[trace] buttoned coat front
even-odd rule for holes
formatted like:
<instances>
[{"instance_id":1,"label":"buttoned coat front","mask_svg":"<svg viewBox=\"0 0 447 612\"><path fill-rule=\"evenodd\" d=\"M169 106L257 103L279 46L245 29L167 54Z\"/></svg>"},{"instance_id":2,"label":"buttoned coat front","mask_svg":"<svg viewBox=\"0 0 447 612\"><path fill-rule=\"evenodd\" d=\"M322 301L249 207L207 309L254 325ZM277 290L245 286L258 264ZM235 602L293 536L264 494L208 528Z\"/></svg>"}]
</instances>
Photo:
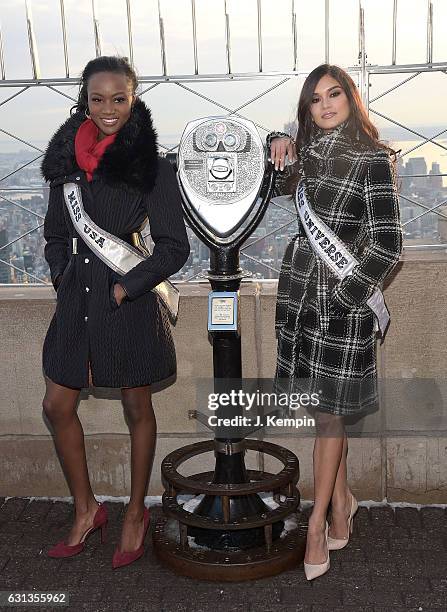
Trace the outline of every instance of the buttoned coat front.
<instances>
[{"instance_id":1,"label":"buttoned coat front","mask_svg":"<svg viewBox=\"0 0 447 612\"><path fill-rule=\"evenodd\" d=\"M130 117L105 152L90 183L76 162L74 140L77 130L86 117L77 112L63 124L50 141L42 166L43 177L50 182L49 203L44 225L45 255L57 293L56 310L48 330L43 347L43 368L46 375L56 383L73 388L88 387L90 366L93 385L107 387L133 387L151 384L173 375L176 370L176 360L168 316L152 289L181 268L190 253L182 214L181 199L174 172L168 161L157 157L156 138L149 111L142 101L137 100ZM80 184L85 211L98 226L130 243L130 234L138 230L148 216L154 246L152 255L121 277L92 252L75 230L64 201L63 185L68 182ZM128 296L118 305L114 297L113 287L118 281L124 288ZM77 239L77 249L72 248L73 238Z\"/></svg>"},{"instance_id":2,"label":"buttoned coat front","mask_svg":"<svg viewBox=\"0 0 447 612\"><path fill-rule=\"evenodd\" d=\"M280 275L277 300L276 325L278 336L278 352L276 378L286 380L290 390L294 380L305 379L320 382L331 381L330 392L326 398L321 397L320 408L336 414L352 414L377 404L374 315L366 303L398 261L402 246L402 233L399 214L399 206L392 162L387 150L368 147L351 138L343 125L330 133L320 132L311 146L306 148L302 156L307 192L312 209L343 242L359 262L352 274L340 281L314 252L298 219L299 231L287 247Z\"/></svg>"}]
</instances>

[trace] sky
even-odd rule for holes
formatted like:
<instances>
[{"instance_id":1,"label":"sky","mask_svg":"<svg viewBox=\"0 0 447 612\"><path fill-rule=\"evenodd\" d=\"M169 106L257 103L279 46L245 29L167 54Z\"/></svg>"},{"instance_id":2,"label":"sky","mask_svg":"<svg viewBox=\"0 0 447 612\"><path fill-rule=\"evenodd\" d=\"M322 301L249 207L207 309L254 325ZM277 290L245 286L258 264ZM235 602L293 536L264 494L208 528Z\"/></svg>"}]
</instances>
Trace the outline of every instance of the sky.
<instances>
[{"instance_id":1,"label":"sky","mask_svg":"<svg viewBox=\"0 0 447 612\"><path fill-rule=\"evenodd\" d=\"M429 135L446 126L447 75L440 72L420 75L392 93L370 105L373 109L404 124L409 124ZM52 133L68 114L71 101L44 87L34 87L0 107L0 128L42 148ZM151 108L161 143L175 145L186 123L193 118L223 113L222 109L171 83L157 86L142 97ZM293 65L293 44L291 24L292 0L262 0L263 71L289 72ZM59 0L29 0L32 10L42 78L60 78L65 76ZM165 28L168 74L190 74L194 72L190 0L159 0ZM200 73L222 74L226 72L224 16L224 0L196 0L199 67ZM2 0L0 16L3 40L6 80L27 79L32 77L25 16L25 0ZM257 0L226 0L230 17L232 72L258 72ZM157 0L131 0L135 65L140 76L161 75L161 68ZM427 0L398 0L397 64L424 63L426 58L426 26ZM324 61L324 0L295 0L298 31L298 70L306 72ZM330 0L330 61L345 67L356 65L358 56L358 0ZM91 0L65 0L70 66L70 76L77 77L87 61L95 56ZM287 82L245 108L243 114L269 129L278 129L294 118L302 78L292 77ZM362 0L365 13L367 59L371 65L391 64L393 0ZM103 54L129 54L125 0L96 0ZM279 82L281 77L260 80L226 81L218 83L185 83L186 86L231 108L239 106ZM434 0L434 37L433 58L434 62L447 62L447 0ZM375 75L371 79L370 98L374 97L410 75ZM0 151L6 152L27 147L0 133ZM392 124L372 113L372 120L389 135ZM0 102L20 90L13 87L0 87ZM77 86L72 85L58 88L70 96L77 97Z\"/></svg>"}]
</instances>

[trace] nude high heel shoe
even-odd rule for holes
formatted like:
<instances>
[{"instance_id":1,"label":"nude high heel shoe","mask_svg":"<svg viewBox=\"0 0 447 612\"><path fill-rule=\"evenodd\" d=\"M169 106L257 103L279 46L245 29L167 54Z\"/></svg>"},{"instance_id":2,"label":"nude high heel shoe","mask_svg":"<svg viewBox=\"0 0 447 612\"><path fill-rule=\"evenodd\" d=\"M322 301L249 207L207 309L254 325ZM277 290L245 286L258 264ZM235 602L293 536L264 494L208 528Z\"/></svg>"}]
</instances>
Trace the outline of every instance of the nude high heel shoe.
<instances>
[{"instance_id":1,"label":"nude high heel shoe","mask_svg":"<svg viewBox=\"0 0 447 612\"><path fill-rule=\"evenodd\" d=\"M327 558L325 562L321 564L309 564L304 561L304 568L306 579L309 581L314 579L322 575L328 571L330 567L329 548L328 549L328 553ZM328 524L326 521L325 537L326 541L326 546L328 541Z\"/></svg>"},{"instance_id":2,"label":"nude high heel shoe","mask_svg":"<svg viewBox=\"0 0 447 612\"><path fill-rule=\"evenodd\" d=\"M338 550L344 548L348 544L350 535L353 530L353 520L354 516L358 509L358 503L355 497L351 494L351 506L350 513L348 517L347 525L348 531L348 537L339 539L328 536L328 550Z\"/></svg>"}]
</instances>

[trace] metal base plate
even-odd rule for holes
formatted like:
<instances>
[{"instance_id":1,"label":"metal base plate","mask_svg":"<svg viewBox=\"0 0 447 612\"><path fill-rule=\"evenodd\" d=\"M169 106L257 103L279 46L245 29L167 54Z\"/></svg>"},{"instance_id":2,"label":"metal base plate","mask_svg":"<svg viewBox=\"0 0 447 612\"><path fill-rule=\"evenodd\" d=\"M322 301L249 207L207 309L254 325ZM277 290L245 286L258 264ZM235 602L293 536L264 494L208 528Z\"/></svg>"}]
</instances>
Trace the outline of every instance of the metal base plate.
<instances>
[{"instance_id":1,"label":"metal base plate","mask_svg":"<svg viewBox=\"0 0 447 612\"><path fill-rule=\"evenodd\" d=\"M241 551L223 551L209 550L202 547L182 547L177 539L172 537L173 524L178 523L172 519L164 517L156 523L153 535L153 543L155 551L159 559L177 573L192 578L214 581L236 582L261 578L275 575L297 566L303 561L305 549L305 524L298 523L298 527L273 543L270 551L267 551L265 546Z\"/></svg>"}]
</instances>

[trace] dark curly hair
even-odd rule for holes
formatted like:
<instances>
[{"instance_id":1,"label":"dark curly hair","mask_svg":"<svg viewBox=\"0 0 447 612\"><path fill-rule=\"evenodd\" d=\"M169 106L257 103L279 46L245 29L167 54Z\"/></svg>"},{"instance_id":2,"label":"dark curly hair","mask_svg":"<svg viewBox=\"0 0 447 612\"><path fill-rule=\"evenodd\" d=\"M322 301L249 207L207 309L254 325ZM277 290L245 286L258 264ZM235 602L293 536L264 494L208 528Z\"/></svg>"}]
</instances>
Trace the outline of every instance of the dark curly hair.
<instances>
[{"instance_id":1,"label":"dark curly hair","mask_svg":"<svg viewBox=\"0 0 447 612\"><path fill-rule=\"evenodd\" d=\"M78 112L84 113L88 106L88 96L87 89L89 80L92 75L101 72L111 72L124 75L128 78L132 85L132 90L135 95L138 84L137 74L126 57L114 56L100 56L88 62L82 72L77 103L71 109L71 113Z\"/></svg>"}]
</instances>

